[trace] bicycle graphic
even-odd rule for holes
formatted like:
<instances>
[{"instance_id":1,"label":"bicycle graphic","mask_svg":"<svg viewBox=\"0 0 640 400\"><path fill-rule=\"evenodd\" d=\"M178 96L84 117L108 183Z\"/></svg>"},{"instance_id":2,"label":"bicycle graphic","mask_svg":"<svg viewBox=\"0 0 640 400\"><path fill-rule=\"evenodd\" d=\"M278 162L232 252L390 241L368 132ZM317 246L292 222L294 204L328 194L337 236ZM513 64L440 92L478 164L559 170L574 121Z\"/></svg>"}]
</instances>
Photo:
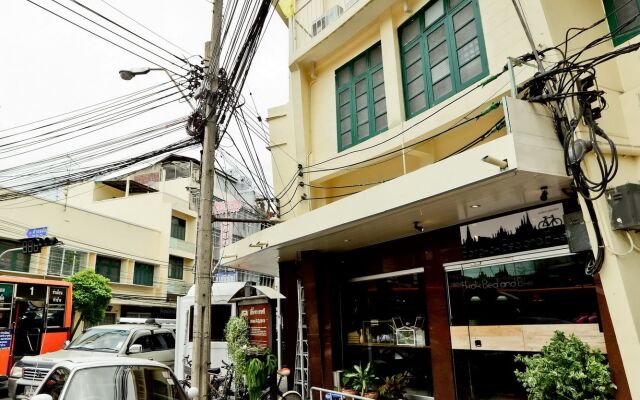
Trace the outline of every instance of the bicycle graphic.
<instances>
[{"instance_id":1,"label":"bicycle graphic","mask_svg":"<svg viewBox=\"0 0 640 400\"><path fill-rule=\"evenodd\" d=\"M547 216L542 216L543 220L538 223L537 228L540 229L549 228L554 226L558 226L562 225L562 221L561 219L554 216L554 214L551 214Z\"/></svg>"}]
</instances>

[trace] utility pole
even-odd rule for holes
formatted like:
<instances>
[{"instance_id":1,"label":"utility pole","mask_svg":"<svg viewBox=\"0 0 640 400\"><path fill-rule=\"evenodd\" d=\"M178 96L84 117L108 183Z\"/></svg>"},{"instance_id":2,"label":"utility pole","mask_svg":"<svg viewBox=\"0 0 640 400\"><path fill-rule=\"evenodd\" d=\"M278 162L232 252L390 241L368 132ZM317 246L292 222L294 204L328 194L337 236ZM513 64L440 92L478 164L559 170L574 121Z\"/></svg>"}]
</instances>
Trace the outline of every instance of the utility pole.
<instances>
[{"instance_id":1,"label":"utility pole","mask_svg":"<svg viewBox=\"0 0 640 400\"><path fill-rule=\"evenodd\" d=\"M218 127L216 123L216 104L219 100L217 95L220 46L221 39L223 0L214 0L212 20L211 41L205 44L205 59L209 60L208 70L210 87L209 93L204 96L206 100L205 113L206 123L203 141L203 147L201 161L201 182L196 265L196 291L194 313L193 363L192 370L193 387L198 388L198 399L206 399L209 387L208 370L210 359L210 350L211 334L210 330L212 274L212 258L213 246L212 223L214 183L214 156L218 133ZM207 82L202 82L205 87Z\"/></svg>"}]
</instances>

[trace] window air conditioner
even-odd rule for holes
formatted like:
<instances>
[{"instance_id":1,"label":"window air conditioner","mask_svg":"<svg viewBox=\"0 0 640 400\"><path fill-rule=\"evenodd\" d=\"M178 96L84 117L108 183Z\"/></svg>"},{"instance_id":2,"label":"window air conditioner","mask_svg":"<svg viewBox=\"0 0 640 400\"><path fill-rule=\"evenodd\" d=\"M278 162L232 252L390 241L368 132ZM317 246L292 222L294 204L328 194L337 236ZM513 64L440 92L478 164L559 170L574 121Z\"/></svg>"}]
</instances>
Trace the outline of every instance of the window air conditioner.
<instances>
[{"instance_id":1,"label":"window air conditioner","mask_svg":"<svg viewBox=\"0 0 640 400\"><path fill-rule=\"evenodd\" d=\"M343 8L337 5L328 10L322 17L314 21L312 25L312 35L315 36L317 35L328 26L341 16L343 12Z\"/></svg>"}]
</instances>

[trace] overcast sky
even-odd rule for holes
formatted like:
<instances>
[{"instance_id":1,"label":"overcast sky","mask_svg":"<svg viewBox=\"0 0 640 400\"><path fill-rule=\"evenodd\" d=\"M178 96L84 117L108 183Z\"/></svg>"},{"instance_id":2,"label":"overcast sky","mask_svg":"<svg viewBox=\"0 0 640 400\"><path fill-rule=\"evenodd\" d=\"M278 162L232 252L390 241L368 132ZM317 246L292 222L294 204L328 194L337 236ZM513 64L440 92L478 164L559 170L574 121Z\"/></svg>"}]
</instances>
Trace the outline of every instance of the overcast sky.
<instances>
[{"instance_id":1,"label":"overcast sky","mask_svg":"<svg viewBox=\"0 0 640 400\"><path fill-rule=\"evenodd\" d=\"M150 66L148 62L124 51L50 14L25 0L1 0L0 8L0 130L70 111L142 89L167 80L166 75L159 71L127 81L119 79L118 69ZM212 4L206 0L78 0L82 3L104 14L160 46L179 55L203 55L204 42L210 38ZM252 92L258 109L264 118L268 108L285 103L288 99L287 44L287 28L278 16L274 13L256 56L245 87L245 93ZM190 110L186 104L173 104L156 111L62 145L70 149L105 138L150 126L188 114ZM18 157L7 154L0 154L0 166L4 167L42 158L59 148L50 148L25 154ZM116 12L109 5L113 6L185 50L188 54L157 37ZM39 4L67 16L71 15L52 0L32 0ZM183 130L166 139L172 142L187 135ZM264 165L270 163L268 152L264 149L261 153ZM104 32L84 20L81 24L97 32ZM55 0L69 7L75 7L71 0ZM70 17L75 21L82 21L77 17ZM0 131L0 138L7 133ZM158 143L149 143L152 148ZM123 40L115 39L121 45Z\"/></svg>"}]
</instances>

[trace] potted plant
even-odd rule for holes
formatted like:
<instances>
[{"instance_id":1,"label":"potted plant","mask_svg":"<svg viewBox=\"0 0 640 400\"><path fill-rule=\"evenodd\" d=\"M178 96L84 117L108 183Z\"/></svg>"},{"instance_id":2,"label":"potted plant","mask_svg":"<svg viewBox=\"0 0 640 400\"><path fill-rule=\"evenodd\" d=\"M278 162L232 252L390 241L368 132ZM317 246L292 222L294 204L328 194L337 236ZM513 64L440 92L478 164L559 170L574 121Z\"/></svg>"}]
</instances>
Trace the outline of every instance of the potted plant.
<instances>
[{"instance_id":1,"label":"potted plant","mask_svg":"<svg viewBox=\"0 0 640 400\"><path fill-rule=\"evenodd\" d=\"M377 379L373 372L371 363L368 363L364 368L360 365L355 365L354 370L345 372L344 376L350 384L350 388L356 390L360 396L368 397L373 399L377 399L377 392L373 391L372 389L376 379Z\"/></svg>"},{"instance_id":2,"label":"potted plant","mask_svg":"<svg viewBox=\"0 0 640 400\"><path fill-rule=\"evenodd\" d=\"M409 376L407 371L401 373L390 376L384 378L384 382L378 389L379 394L381 398L388 400L393 400L404 399L405 391L408 382Z\"/></svg>"},{"instance_id":3,"label":"potted plant","mask_svg":"<svg viewBox=\"0 0 640 400\"><path fill-rule=\"evenodd\" d=\"M566 336L562 331L556 331L549 344L543 347L541 353L531 356L517 355L516 361L524 363L525 371L515 371L516 378L523 386L528 393L530 399L543 400L559 399L590 400L605 400L614 399L616 387L612 382L609 368L605 361L605 357L599 350L593 350L573 334Z\"/></svg>"},{"instance_id":4,"label":"potted plant","mask_svg":"<svg viewBox=\"0 0 640 400\"><path fill-rule=\"evenodd\" d=\"M343 393L350 395L357 395L358 393L353 387L354 377L353 379L354 373L354 371L345 370L342 376L342 387L340 391Z\"/></svg>"}]
</instances>

